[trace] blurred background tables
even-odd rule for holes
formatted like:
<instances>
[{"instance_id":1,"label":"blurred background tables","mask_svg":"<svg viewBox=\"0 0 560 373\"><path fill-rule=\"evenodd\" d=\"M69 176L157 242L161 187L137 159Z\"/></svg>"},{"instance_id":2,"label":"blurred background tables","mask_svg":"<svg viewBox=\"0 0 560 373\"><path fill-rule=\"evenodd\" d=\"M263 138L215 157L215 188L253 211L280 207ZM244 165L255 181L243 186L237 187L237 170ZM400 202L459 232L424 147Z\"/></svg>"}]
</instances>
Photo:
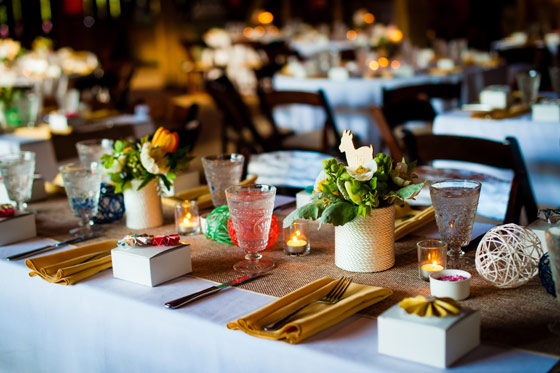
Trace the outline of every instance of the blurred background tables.
<instances>
[{"instance_id":1,"label":"blurred background tables","mask_svg":"<svg viewBox=\"0 0 560 373\"><path fill-rule=\"evenodd\" d=\"M553 207L560 205L560 194L555 192L560 189L560 125L556 122L536 122L531 119L531 115L527 114L514 118L508 118L499 120L472 118L471 113L457 110L452 112L439 114L434 120L433 133L440 134L466 136L502 141L509 136L517 138L524 158L533 190L538 204Z\"/></svg>"}]
</instances>

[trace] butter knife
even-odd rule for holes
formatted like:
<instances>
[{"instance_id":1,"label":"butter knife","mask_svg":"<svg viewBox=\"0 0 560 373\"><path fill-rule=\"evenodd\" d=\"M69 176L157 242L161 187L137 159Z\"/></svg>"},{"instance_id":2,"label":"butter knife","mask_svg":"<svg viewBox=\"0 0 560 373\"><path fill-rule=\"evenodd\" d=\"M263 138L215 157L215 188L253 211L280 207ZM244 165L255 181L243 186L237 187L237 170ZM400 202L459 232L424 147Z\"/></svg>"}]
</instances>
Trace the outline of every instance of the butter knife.
<instances>
[{"instance_id":1,"label":"butter knife","mask_svg":"<svg viewBox=\"0 0 560 373\"><path fill-rule=\"evenodd\" d=\"M257 278L265 274L260 272L258 273L245 275L237 278L233 280L219 285L213 286L195 293L173 300L164 304L165 308L176 309L210 295L217 293L222 290L232 286L236 286L246 282Z\"/></svg>"},{"instance_id":2,"label":"butter knife","mask_svg":"<svg viewBox=\"0 0 560 373\"><path fill-rule=\"evenodd\" d=\"M13 255L6 258L7 261L10 261L22 259L47 252L58 248L67 245L84 241L99 236L99 232L93 232L95 233L85 236L81 236L77 237L64 241L54 244L48 245L22 253Z\"/></svg>"}]
</instances>

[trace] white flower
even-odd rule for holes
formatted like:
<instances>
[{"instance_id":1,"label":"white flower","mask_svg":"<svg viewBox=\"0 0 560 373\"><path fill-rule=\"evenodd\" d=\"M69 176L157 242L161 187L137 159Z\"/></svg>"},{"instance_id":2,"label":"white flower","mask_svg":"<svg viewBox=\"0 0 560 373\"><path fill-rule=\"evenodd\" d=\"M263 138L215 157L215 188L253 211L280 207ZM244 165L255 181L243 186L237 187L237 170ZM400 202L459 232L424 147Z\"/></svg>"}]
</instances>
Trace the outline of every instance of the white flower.
<instances>
[{"instance_id":1,"label":"white flower","mask_svg":"<svg viewBox=\"0 0 560 373\"><path fill-rule=\"evenodd\" d=\"M152 147L150 142L145 142L142 147L140 156L140 160L142 164L147 171L152 174L166 174L169 170L165 163L166 162L164 158L157 160L152 156Z\"/></svg>"},{"instance_id":2,"label":"white flower","mask_svg":"<svg viewBox=\"0 0 560 373\"><path fill-rule=\"evenodd\" d=\"M117 173L121 172L121 171L124 166L126 160L126 156L122 155L113 161L113 162L110 168L106 169L106 172L109 173Z\"/></svg>"},{"instance_id":3,"label":"white flower","mask_svg":"<svg viewBox=\"0 0 560 373\"><path fill-rule=\"evenodd\" d=\"M371 179L377 170L377 165L374 159L372 159L364 165L360 165L356 167L346 167L347 172L355 179L359 181L367 181Z\"/></svg>"}]
</instances>

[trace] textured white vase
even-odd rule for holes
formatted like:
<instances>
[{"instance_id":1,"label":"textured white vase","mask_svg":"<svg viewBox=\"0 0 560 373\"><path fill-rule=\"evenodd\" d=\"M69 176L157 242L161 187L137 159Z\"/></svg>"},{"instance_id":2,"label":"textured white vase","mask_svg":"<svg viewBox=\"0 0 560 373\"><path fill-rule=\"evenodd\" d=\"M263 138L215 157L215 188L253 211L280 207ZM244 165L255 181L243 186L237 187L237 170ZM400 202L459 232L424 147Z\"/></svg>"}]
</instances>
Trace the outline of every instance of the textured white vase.
<instances>
[{"instance_id":1,"label":"textured white vase","mask_svg":"<svg viewBox=\"0 0 560 373\"><path fill-rule=\"evenodd\" d=\"M141 182L140 180L133 180L130 188L126 188L123 193L126 215L126 226L131 229L143 229L157 227L163 225L163 219L161 199L157 189L157 179L154 179L138 191L137 189Z\"/></svg>"},{"instance_id":2,"label":"textured white vase","mask_svg":"<svg viewBox=\"0 0 560 373\"><path fill-rule=\"evenodd\" d=\"M389 206L384 208L372 209L370 215L365 217L361 216L352 222L343 225L335 227L335 262L336 266L342 269L353 272L377 272L389 269L393 266L395 261L394 250L394 234L395 212L394 206Z\"/></svg>"}]
</instances>

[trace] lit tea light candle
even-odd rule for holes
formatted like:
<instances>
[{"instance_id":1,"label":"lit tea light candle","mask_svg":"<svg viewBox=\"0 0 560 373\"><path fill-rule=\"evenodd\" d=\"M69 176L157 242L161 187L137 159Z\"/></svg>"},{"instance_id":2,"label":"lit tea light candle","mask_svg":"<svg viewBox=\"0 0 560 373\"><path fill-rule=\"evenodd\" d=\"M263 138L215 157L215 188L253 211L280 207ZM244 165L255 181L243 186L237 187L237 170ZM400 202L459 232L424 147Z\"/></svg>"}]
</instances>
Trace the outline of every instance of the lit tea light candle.
<instances>
[{"instance_id":1,"label":"lit tea light candle","mask_svg":"<svg viewBox=\"0 0 560 373\"><path fill-rule=\"evenodd\" d=\"M198 209L196 201L185 201L185 202L177 204L175 208L175 215L176 229L179 234L195 234L200 231L200 227Z\"/></svg>"},{"instance_id":2,"label":"lit tea light candle","mask_svg":"<svg viewBox=\"0 0 560 373\"><path fill-rule=\"evenodd\" d=\"M429 275L434 272L440 271L446 268L442 267L444 266L438 264L434 261L433 263L429 264L423 264L421 267L421 276L429 279Z\"/></svg>"},{"instance_id":3,"label":"lit tea light candle","mask_svg":"<svg viewBox=\"0 0 560 373\"><path fill-rule=\"evenodd\" d=\"M428 281L431 273L437 272L445 269L446 265L447 251L447 245L445 242L437 240L425 240L417 243L418 253L418 267L419 277L424 280Z\"/></svg>"},{"instance_id":4,"label":"lit tea light candle","mask_svg":"<svg viewBox=\"0 0 560 373\"><path fill-rule=\"evenodd\" d=\"M308 227L307 222L297 222L289 226L284 229L284 254L292 256L302 256L308 254L310 248L309 244L308 233Z\"/></svg>"}]
</instances>

